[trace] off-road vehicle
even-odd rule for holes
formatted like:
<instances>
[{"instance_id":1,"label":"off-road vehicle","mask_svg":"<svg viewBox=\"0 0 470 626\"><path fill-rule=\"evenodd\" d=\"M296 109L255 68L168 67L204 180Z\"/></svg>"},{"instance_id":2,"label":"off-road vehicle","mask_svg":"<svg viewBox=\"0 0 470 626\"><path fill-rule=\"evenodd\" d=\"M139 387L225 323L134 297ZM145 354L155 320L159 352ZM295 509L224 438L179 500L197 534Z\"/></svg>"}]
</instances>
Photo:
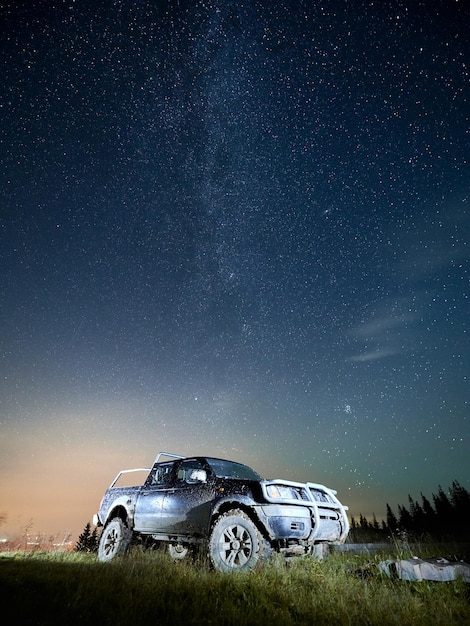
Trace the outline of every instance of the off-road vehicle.
<instances>
[{"instance_id":1,"label":"off-road vehicle","mask_svg":"<svg viewBox=\"0 0 470 626\"><path fill-rule=\"evenodd\" d=\"M128 487L115 486L123 475L138 470L122 470L106 491L94 520L95 525L104 527L100 539L98 554L99 560L107 561L125 553L134 538L166 544L173 558L182 558L197 547L205 549L214 568L224 572L253 569L259 563L268 559L273 551L289 556L309 554L320 556L325 555L329 545L343 543L349 531L347 508L341 504L333 490L316 483L301 483L278 479L266 480L249 467L237 462L204 456L186 457L160 452L152 468L137 468L149 473L143 485Z\"/></svg>"}]
</instances>

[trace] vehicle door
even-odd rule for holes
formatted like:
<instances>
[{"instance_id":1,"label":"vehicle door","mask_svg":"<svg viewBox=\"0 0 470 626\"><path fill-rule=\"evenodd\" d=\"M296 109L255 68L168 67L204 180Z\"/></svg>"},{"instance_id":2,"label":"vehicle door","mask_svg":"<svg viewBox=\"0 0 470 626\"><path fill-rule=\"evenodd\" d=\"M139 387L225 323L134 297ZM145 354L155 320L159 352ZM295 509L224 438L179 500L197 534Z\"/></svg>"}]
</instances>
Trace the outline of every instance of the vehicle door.
<instances>
[{"instance_id":1,"label":"vehicle door","mask_svg":"<svg viewBox=\"0 0 470 626\"><path fill-rule=\"evenodd\" d=\"M211 504L214 498L214 482L210 473L198 459L187 459L177 463L176 476L173 488L168 490L165 495L164 506L167 520L171 522L170 532L186 535L201 536L207 534L211 510Z\"/></svg>"},{"instance_id":2,"label":"vehicle door","mask_svg":"<svg viewBox=\"0 0 470 626\"><path fill-rule=\"evenodd\" d=\"M174 483L175 479L174 470L174 461L166 463L161 463L151 472L137 498L136 503L134 517L134 526L136 531L141 532L150 533L165 532L171 522L168 518L168 512L165 507L165 498L168 492L174 490Z\"/></svg>"}]
</instances>

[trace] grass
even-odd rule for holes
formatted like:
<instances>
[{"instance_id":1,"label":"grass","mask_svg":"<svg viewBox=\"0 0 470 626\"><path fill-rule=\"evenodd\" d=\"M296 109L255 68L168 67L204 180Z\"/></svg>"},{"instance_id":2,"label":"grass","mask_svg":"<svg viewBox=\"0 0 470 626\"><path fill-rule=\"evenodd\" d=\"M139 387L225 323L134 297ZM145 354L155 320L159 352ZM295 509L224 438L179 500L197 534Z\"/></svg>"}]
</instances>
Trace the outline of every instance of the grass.
<instances>
[{"instance_id":1,"label":"grass","mask_svg":"<svg viewBox=\"0 0 470 626\"><path fill-rule=\"evenodd\" d=\"M379 572L378 563L385 558L405 558L403 554L385 554L370 556L333 553L325 563L307 557L299 558L286 564L280 559L275 559L263 568L252 573L222 574L209 570L205 562L175 562L162 552L144 552L135 548L128 557L107 563L97 563L96 556L78 553L6 553L0 556L0 596L3 607L16 617L14 622L39 626L58 624L74 625L92 623L133 626L142 624L229 625L238 626L264 624L272 626L287 626L291 624L332 624L391 625L470 624L469 586L460 580L446 583L410 582L389 579Z\"/></svg>"}]
</instances>

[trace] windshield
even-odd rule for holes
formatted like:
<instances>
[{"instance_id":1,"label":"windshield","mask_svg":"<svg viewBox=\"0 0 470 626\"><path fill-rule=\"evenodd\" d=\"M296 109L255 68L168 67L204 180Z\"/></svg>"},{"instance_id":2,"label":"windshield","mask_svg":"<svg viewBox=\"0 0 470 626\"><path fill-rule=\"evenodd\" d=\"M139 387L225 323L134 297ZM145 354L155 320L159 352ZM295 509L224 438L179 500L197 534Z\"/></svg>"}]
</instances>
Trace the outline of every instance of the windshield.
<instances>
[{"instance_id":1,"label":"windshield","mask_svg":"<svg viewBox=\"0 0 470 626\"><path fill-rule=\"evenodd\" d=\"M220 478L228 478L252 480L262 480L262 477L256 472L248 466L238 463L224 460L208 458L207 461L215 475Z\"/></svg>"}]
</instances>

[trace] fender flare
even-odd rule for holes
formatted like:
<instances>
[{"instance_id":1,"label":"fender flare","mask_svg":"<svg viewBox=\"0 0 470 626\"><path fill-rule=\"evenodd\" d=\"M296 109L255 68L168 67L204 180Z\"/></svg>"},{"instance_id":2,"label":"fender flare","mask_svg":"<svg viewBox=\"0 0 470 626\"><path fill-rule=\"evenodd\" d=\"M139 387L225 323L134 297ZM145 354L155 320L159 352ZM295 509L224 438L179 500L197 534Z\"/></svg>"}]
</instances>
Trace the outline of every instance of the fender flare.
<instances>
[{"instance_id":1,"label":"fender flare","mask_svg":"<svg viewBox=\"0 0 470 626\"><path fill-rule=\"evenodd\" d=\"M133 527L134 523L134 507L130 507L130 502L128 496L123 496L116 499L112 504L109 509L103 524L105 526L113 519L117 517L121 518L126 524L129 528Z\"/></svg>"},{"instance_id":2,"label":"fender flare","mask_svg":"<svg viewBox=\"0 0 470 626\"><path fill-rule=\"evenodd\" d=\"M273 539L272 534L258 513L257 509L260 508L260 504L255 502L253 499L247 496L242 496L235 499L233 496L228 495L217 500L211 510L211 514L209 522L208 535L212 526L217 519L231 509L238 509L244 511L256 525L262 534L268 539Z\"/></svg>"}]
</instances>

